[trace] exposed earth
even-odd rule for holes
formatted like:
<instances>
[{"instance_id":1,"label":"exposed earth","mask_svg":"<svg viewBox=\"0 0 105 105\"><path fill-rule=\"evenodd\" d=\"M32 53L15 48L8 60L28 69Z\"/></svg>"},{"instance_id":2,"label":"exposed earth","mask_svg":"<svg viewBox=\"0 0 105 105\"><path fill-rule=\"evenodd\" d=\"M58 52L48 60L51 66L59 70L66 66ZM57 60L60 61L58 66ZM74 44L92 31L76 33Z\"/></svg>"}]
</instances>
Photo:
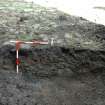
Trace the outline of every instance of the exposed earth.
<instances>
[{"instance_id":1,"label":"exposed earth","mask_svg":"<svg viewBox=\"0 0 105 105\"><path fill-rule=\"evenodd\" d=\"M16 1L13 2L9 1L4 1L0 0L0 22L1 20L0 27L0 105L105 105L105 46L104 48L105 42L105 26L103 25L93 23L81 17L75 17L64 13L53 8L48 8L42 7L38 5L35 5L28 3ZM49 40L54 37L54 46L48 45L41 45L33 46L25 45L21 46L19 52L19 56L21 64L19 66L19 74L16 74L15 55L16 57L15 45L8 42L11 40L22 40L26 41L35 39L40 40Z\"/></svg>"}]
</instances>

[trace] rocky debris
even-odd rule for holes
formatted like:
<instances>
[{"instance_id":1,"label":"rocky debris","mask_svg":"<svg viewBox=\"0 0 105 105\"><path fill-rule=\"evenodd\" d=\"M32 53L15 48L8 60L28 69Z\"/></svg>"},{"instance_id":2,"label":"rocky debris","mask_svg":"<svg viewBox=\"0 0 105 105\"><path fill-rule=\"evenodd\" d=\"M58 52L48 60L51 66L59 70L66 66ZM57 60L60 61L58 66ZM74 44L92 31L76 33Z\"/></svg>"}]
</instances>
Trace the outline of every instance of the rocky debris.
<instances>
[{"instance_id":1,"label":"rocky debris","mask_svg":"<svg viewBox=\"0 0 105 105\"><path fill-rule=\"evenodd\" d=\"M42 7L38 5L33 5L29 3L19 2L13 1L15 2L10 2L6 3L2 1L1 6L7 7L9 9L1 9L0 14L1 23L0 24L0 40L1 38L0 44L4 43L4 42L12 39L17 40L15 39L26 40L30 40L34 39L47 40L51 39L53 37L55 41L58 46L71 48L72 47L91 49L98 49L96 50L104 49L105 42L104 39L105 30L105 26L98 24L93 23L83 18L79 17L72 16L64 13L53 8L48 8ZM24 11L27 9L33 9L30 11ZM10 6L11 4L13 9L9 8L9 4ZM20 6L21 8L21 9L19 8ZM5 4L7 3L8 5Z\"/></svg>"}]
</instances>

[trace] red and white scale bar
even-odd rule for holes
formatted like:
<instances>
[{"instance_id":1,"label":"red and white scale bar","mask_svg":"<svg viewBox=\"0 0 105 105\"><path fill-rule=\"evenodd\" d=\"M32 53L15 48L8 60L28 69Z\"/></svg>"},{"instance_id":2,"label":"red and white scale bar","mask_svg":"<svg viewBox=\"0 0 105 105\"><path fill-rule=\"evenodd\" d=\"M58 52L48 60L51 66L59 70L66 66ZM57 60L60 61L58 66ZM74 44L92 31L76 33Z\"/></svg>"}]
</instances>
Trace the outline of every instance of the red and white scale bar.
<instances>
[{"instance_id":1,"label":"red and white scale bar","mask_svg":"<svg viewBox=\"0 0 105 105\"><path fill-rule=\"evenodd\" d=\"M10 42L11 42L16 44L16 70L18 74L19 72L19 63L20 65L19 58L19 50L21 46L19 45L24 44L35 44L35 45L39 44L46 45L50 43L47 41L18 41L20 40L15 41L11 40ZM52 37L51 41L51 45L53 45L53 43L54 39Z\"/></svg>"}]
</instances>

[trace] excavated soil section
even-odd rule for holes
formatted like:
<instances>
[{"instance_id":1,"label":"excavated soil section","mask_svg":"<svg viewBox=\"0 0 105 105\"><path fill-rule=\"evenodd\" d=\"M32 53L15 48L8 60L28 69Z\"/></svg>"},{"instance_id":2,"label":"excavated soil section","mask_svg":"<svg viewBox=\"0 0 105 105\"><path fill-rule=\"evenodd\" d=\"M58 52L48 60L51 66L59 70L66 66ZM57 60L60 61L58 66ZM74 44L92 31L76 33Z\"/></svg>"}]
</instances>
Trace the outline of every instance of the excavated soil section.
<instances>
[{"instance_id":1,"label":"excavated soil section","mask_svg":"<svg viewBox=\"0 0 105 105\"><path fill-rule=\"evenodd\" d=\"M105 47L104 49L105 43L105 26L98 24L93 23L81 17L77 17L69 15L55 9L48 9L38 5L33 5L22 2L16 0L11 2L7 0L0 0L0 22L1 20L0 27L0 105L105 105ZM27 41L38 40L46 40L50 42L51 38L54 38L54 46L47 45L43 46L33 46L29 47L25 46L20 48L19 53L20 64L19 65L19 74L16 73L16 53L15 46L9 43L9 40L23 40ZM28 9L28 11L25 10Z\"/></svg>"},{"instance_id":2,"label":"excavated soil section","mask_svg":"<svg viewBox=\"0 0 105 105\"><path fill-rule=\"evenodd\" d=\"M15 61L16 54L15 47L13 46L8 45L0 48L0 105L104 105L105 103L105 71L104 73L105 65L105 51L94 51L86 49L68 49L61 47L48 47L46 48L40 47L29 49L20 49L19 54L20 62L21 62L19 66L19 74L16 74Z\"/></svg>"}]
</instances>

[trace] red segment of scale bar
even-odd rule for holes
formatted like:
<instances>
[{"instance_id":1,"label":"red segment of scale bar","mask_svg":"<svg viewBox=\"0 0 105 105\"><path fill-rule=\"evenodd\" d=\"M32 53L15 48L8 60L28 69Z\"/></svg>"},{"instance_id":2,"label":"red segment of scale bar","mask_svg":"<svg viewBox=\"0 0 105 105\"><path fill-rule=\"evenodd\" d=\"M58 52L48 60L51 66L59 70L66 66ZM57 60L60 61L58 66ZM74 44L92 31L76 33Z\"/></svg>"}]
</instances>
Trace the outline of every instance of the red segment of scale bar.
<instances>
[{"instance_id":1,"label":"red segment of scale bar","mask_svg":"<svg viewBox=\"0 0 105 105\"><path fill-rule=\"evenodd\" d=\"M16 50L19 50L21 42L19 41L17 42L16 43Z\"/></svg>"},{"instance_id":2,"label":"red segment of scale bar","mask_svg":"<svg viewBox=\"0 0 105 105\"><path fill-rule=\"evenodd\" d=\"M20 63L19 59L17 57L16 59L16 65L19 65Z\"/></svg>"}]
</instances>

